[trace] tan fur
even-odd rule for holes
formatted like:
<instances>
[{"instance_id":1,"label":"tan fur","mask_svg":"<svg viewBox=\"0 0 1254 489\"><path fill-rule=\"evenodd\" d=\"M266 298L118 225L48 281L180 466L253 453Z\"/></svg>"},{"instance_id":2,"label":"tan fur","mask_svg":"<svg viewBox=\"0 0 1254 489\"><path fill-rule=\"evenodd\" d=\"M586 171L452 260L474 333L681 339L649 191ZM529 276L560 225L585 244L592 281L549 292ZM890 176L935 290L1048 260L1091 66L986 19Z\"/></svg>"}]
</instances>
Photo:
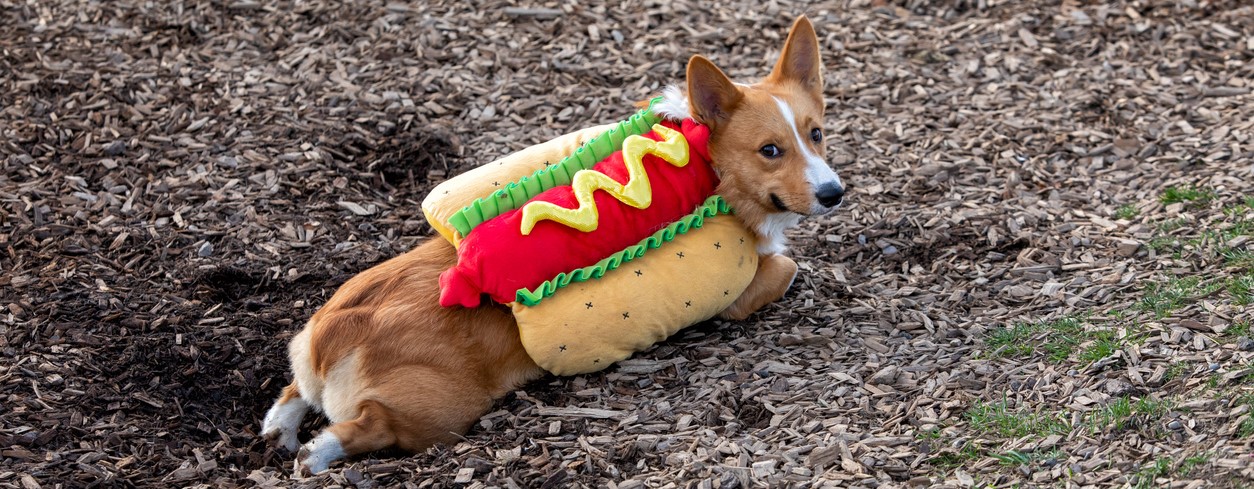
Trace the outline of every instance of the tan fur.
<instances>
[{"instance_id":1,"label":"tan fur","mask_svg":"<svg viewBox=\"0 0 1254 489\"><path fill-rule=\"evenodd\" d=\"M763 256L759 262L758 270L749 286L734 303L720 314L721 318L733 320L743 320L762 307L781 298L787 290L796 275L798 267L794 261L786 256L775 254L776 255Z\"/></svg>"},{"instance_id":2,"label":"tan fur","mask_svg":"<svg viewBox=\"0 0 1254 489\"><path fill-rule=\"evenodd\" d=\"M329 460L393 446L416 452L437 443L456 440L489 408L494 399L543 374L522 348L515 323L507 308L494 304L472 309L440 307L438 276L457 262L456 250L443 239L431 239L413 250L359 274L343 285L293 340L289 352L295 378L273 407L275 426L263 426L263 435L276 439L286 430L293 441L303 408L294 419L281 406L298 399L326 413L333 424L326 430L339 442L307 443L298 460L298 472L305 470L305 460L320 460L314 471L324 469ZM804 178L805 162L798 160L792 129L782 122L774 97L785 99L795 112L798 128L805 135L813 127L822 127L823 109L816 37L804 16L795 23L780 61L765 81L747 88L735 86L710 61L694 56L688 70L690 96L695 115L714 129L709 148L722 180L718 190L747 225L756 230L776 209L769 196L774 192L788 207L804 214L814 201L813 190ZM737 302L720 315L739 320L782 296L797 273L797 263L781 255L763 256L755 279ZM770 142L786 149L786 156L769 162L758 154L758 148ZM822 143L810 149L821 156L824 152Z\"/></svg>"},{"instance_id":3,"label":"tan fur","mask_svg":"<svg viewBox=\"0 0 1254 489\"><path fill-rule=\"evenodd\" d=\"M290 384L284 388L280 397L277 402L281 404L286 403L291 400L300 397L300 393L298 388L294 384Z\"/></svg>"}]
</instances>

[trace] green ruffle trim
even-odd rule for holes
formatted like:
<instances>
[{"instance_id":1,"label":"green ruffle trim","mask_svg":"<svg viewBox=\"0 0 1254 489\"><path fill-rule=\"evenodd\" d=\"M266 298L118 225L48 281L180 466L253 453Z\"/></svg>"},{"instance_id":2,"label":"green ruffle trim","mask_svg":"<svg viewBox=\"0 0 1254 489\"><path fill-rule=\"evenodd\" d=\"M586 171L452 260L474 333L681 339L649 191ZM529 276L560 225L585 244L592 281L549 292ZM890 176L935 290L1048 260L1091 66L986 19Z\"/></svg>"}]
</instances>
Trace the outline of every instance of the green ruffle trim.
<instances>
[{"instance_id":1,"label":"green ruffle trim","mask_svg":"<svg viewBox=\"0 0 1254 489\"><path fill-rule=\"evenodd\" d=\"M610 256L590 266L578 269L568 273L561 273L552 279L544 282L533 290L519 289L516 293L516 301L526 306L535 306L558 290L572 283L601 278L606 272L616 269L624 263L642 257L648 250L657 248L692 229L702 227L706 218L733 212L721 196L715 195L708 198L690 214L683 217L638 243Z\"/></svg>"},{"instance_id":2,"label":"green ruffle trim","mask_svg":"<svg viewBox=\"0 0 1254 489\"><path fill-rule=\"evenodd\" d=\"M624 141L628 136L646 134L652 130L652 126L662 119L651 111L653 106L661 101L663 97L656 97L650 101L649 107L641 110L626 120L620 122L605 132L587 141L573 152L554 165L550 165L505 186L489 195L475 200L449 218L448 223L464 237L481 223L522 206L536 195L551 188L570 184L574 174L578 171L592 167L621 148Z\"/></svg>"}]
</instances>

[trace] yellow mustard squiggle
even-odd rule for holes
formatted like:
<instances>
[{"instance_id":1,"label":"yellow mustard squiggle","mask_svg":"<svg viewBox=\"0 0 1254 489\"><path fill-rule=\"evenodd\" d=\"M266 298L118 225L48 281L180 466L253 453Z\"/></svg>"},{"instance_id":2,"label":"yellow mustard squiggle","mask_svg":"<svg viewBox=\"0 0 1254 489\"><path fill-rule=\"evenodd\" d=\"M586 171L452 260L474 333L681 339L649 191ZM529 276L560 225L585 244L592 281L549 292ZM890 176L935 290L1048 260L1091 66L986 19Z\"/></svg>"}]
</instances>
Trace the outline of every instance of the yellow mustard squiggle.
<instances>
[{"instance_id":1,"label":"yellow mustard squiggle","mask_svg":"<svg viewBox=\"0 0 1254 489\"><path fill-rule=\"evenodd\" d=\"M623 160L629 176L627 184L620 184L605 174L591 169L580 170L573 176L571 185L579 205L577 209L568 209L552 203L537 201L526 204L522 209L521 233L528 236L536 223L542 220L552 220L584 232L594 231L598 227L599 215L593 196L595 190L604 190L620 201L638 209L647 208L652 202L652 192L649 178L643 164L643 157L647 154L654 154L675 167L685 167L689 161L689 146L682 133L659 124L652 127L662 138L660 142L638 135L628 136L623 143Z\"/></svg>"}]
</instances>

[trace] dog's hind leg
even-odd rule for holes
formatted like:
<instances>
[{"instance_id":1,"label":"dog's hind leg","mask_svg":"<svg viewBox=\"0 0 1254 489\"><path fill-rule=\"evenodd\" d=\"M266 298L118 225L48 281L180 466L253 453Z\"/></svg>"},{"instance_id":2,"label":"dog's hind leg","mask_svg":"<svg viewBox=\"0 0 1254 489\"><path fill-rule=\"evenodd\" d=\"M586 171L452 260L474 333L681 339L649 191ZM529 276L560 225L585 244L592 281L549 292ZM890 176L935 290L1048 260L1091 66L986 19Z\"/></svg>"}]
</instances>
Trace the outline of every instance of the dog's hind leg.
<instances>
[{"instance_id":1,"label":"dog's hind leg","mask_svg":"<svg viewBox=\"0 0 1254 489\"><path fill-rule=\"evenodd\" d=\"M355 418L333 424L301 448L297 458L296 473L301 474L322 472L333 462L343 458L395 446L410 452L418 452L438 443L455 443L491 406L492 396L464 372L448 372L425 366L404 366L387 373L377 384L363 391Z\"/></svg>"},{"instance_id":2,"label":"dog's hind leg","mask_svg":"<svg viewBox=\"0 0 1254 489\"><path fill-rule=\"evenodd\" d=\"M284 389L281 395L265 416L262 429L262 437L269 441L277 441L278 445L283 447L290 451L295 451L299 445L297 433L303 418L311 406L301 397L298 385L294 382Z\"/></svg>"},{"instance_id":3,"label":"dog's hind leg","mask_svg":"<svg viewBox=\"0 0 1254 489\"><path fill-rule=\"evenodd\" d=\"M378 402L368 400L360 403L358 416L351 420L333 424L303 446L297 454L295 471L297 475L315 474L326 470L332 462L353 455L383 449L394 445L397 439L389 427L390 412Z\"/></svg>"}]
</instances>

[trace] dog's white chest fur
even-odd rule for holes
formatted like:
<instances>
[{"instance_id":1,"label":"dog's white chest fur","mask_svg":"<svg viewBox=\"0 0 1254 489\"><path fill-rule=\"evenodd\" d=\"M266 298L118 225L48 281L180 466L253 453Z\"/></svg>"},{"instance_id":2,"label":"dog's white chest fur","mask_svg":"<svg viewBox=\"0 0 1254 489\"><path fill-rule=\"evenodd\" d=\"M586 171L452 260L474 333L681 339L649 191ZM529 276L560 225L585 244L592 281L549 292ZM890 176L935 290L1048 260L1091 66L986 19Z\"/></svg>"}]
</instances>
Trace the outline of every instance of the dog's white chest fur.
<instances>
[{"instance_id":1,"label":"dog's white chest fur","mask_svg":"<svg viewBox=\"0 0 1254 489\"><path fill-rule=\"evenodd\" d=\"M758 227L757 231L761 239L757 248L759 254L766 255L783 253L787 248L787 241L784 234L785 230L797 226L803 216L799 214L790 212L769 214L764 222Z\"/></svg>"}]
</instances>

